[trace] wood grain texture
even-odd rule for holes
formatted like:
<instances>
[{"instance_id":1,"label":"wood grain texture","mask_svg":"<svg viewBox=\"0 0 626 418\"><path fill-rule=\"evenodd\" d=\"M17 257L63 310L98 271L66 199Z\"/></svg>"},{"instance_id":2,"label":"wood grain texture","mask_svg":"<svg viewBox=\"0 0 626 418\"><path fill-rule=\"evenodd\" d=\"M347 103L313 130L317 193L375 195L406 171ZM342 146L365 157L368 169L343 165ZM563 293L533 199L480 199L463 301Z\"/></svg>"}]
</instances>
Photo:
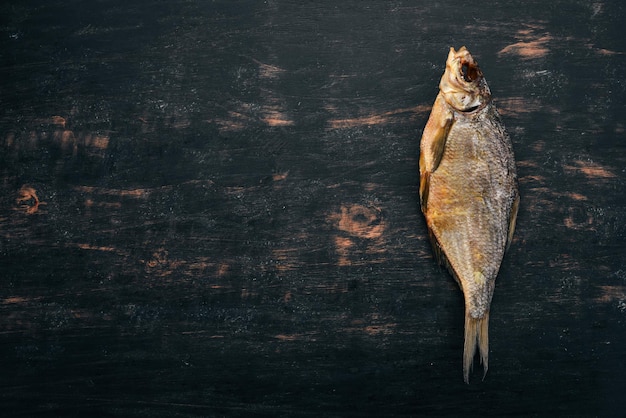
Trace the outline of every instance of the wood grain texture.
<instances>
[{"instance_id":1,"label":"wood grain texture","mask_svg":"<svg viewBox=\"0 0 626 418\"><path fill-rule=\"evenodd\" d=\"M523 15L503 2L486 9L458 2L422 5L411 2L209 2L163 1L155 8L108 0L100 2L9 2L0 6L0 176L0 363L0 404L8 415L218 416L475 415L616 415L625 387L626 308L624 107L626 92L622 78L626 49L620 29L625 16L620 2L529 2ZM490 378L466 387L458 375L462 342L462 301L454 280L433 261L419 208L418 143L443 70L441 58L449 46L466 44L480 62L514 144L522 197L515 238L503 263L492 304Z\"/></svg>"}]
</instances>

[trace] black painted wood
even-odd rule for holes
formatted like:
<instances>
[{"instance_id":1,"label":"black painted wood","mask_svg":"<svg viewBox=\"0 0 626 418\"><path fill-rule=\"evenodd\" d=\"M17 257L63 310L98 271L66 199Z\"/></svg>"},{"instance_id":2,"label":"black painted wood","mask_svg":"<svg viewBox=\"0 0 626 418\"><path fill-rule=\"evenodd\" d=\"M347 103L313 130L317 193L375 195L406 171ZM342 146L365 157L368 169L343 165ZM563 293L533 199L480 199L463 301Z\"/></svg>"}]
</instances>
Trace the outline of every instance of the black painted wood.
<instances>
[{"instance_id":1,"label":"black painted wood","mask_svg":"<svg viewBox=\"0 0 626 418\"><path fill-rule=\"evenodd\" d=\"M207 416L509 415L532 416L621 416L626 388L625 131L625 44L621 29L626 15L622 2L526 2L523 10L501 1L487 8L456 1L443 4L403 1L382 2L200 1L126 2L107 0L98 2L57 1L5 2L0 6L0 365L0 406L6 415ZM449 47L466 45L481 65L515 144L522 200L515 239L501 269L492 306L490 369L484 382L477 371L466 386L461 376L463 301L454 281L432 258L417 198L419 138L434 99Z\"/></svg>"}]
</instances>

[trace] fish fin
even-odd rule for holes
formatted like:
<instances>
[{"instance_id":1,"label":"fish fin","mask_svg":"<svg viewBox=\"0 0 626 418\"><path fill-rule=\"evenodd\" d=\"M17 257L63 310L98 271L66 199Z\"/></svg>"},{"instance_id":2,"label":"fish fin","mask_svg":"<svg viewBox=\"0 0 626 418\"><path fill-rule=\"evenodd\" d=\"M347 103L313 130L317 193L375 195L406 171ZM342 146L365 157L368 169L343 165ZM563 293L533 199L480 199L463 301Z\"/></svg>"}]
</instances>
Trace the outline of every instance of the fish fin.
<instances>
[{"instance_id":1,"label":"fish fin","mask_svg":"<svg viewBox=\"0 0 626 418\"><path fill-rule=\"evenodd\" d=\"M512 241L516 225L516 220L519 207L520 199L519 193L517 194L511 210L511 213L509 219L509 227L506 248L507 251Z\"/></svg>"},{"instance_id":2,"label":"fish fin","mask_svg":"<svg viewBox=\"0 0 626 418\"><path fill-rule=\"evenodd\" d=\"M424 214L426 213L430 184L430 171L426 171L420 175L420 187L419 191L420 195L420 205Z\"/></svg>"},{"instance_id":3,"label":"fish fin","mask_svg":"<svg viewBox=\"0 0 626 418\"><path fill-rule=\"evenodd\" d=\"M445 146L448 135L453 123L453 119L451 118L446 118L442 125L437 130L431 144L431 150L433 158L431 172L435 172L438 167L444 154Z\"/></svg>"},{"instance_id":4,"label":"fish fin","mask_svg":"<svg viewBox=\"0 0 626 418\"><path fill-rule=\"evenodd\" d=\"M480 318L473 318L468 311L466 311L465 318L464 356L463 357L463 371L465 383L469 383L469 374L472 368L473 360L477 346L479 351L480 357L484 372L483 376L483 380L488 370L488 351L489 339L488 335L489 315L488 311Z\"/></svg>"},{"instance_id":5,"label":"fish fin","mask_svg":"<svg viewBox=\"0 0 626 418\"><path fill-rule=\"evenodd\" d=\"M426 215L430 184L430 176L438 167L444 154L447 137L454 121L452 112L448 108L443 98L440 94L435 101L428 121L424 129L423 134L421 139L419 165L420 169L420 202L422 210Z\"/></svg>"},{"instance_id":6,"label":"fish fin","mask_svg":"<svg viewBox=\"0 0 626 418\"><path fill-rule=\"evenodd\" d=\"M462 290L462 286L458 276L455 271L445 254L440 245L432 229L428 228L429 235L429 239L436 259L439 265L445 267L461 288Z\"/></svg>"},{"instance_id":7,"label":"fish fin","mask_svg":"<svg viewBox=\"0 0 626 418\"><path fill-rule=\"evenodd\" d=\"M437 261L440 265L446 265L447 267L447 260L443 251L436 237L433 232L429 227L428 229L429 235L429 239L434 253L436 257Z\"/></svg>"},{"instance_id":8,"label":"fish fin","mask_svg":"<svg viewBox=\"0 0 626 418\"><path fill-rule=\"evenodd\" d=\"M422 171L435 172L441 161L443 155L448 134L453 124L454 120L453 114L442 95L440 94L435 101L429 118L422 134L421 143L420 168Z\"/></svg>"}]
</instances>

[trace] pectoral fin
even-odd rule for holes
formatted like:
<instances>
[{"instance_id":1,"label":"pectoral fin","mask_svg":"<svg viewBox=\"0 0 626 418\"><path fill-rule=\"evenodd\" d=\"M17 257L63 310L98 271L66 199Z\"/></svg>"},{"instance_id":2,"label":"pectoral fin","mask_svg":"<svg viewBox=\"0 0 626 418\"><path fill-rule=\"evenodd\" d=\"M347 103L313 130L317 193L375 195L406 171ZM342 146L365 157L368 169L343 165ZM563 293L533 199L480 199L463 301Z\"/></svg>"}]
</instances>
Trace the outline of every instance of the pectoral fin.
<instances>
[{"instance_id":1,"label":"pectoral fin","mask_svg":"<svg viewBox=\"0 0 626 418\"><path fill-rule=\"evenodd\" d=\"M434 172L440 164L443 155L448 134L453 124L454 120L452 112L447 104L440 94L435 101L428 121L424 129L421 141L420 170Z\"/></svg>"},{"instance_id":2,"label":"pectoral fin","mask_svg":"<svg viewBox=\"0 0 626 418\"><path fill-rule=\"evenodd\" d=\"M452 117L445 119L442 124L435 132L430 145L430 149L432 157L432 166L430 171L433 172L437 169L440 163L444 153L447 138L451 127L452 127L453 121Z\"/></svg>"},{"instance_id":3,"label":"pectoral fin","mask_svg":"<svg viewBox=\"0 0 626 418\"><path fill-rule=\"evenodd\" d=\"M436 171L443 157L447 138L454 121L453 115L442 96L438 96L434 104L428 121L422 136L420 150L420 202L422 207L422 211L426 213L430 183L430 175Z\"/></svg>"}]
</instances>

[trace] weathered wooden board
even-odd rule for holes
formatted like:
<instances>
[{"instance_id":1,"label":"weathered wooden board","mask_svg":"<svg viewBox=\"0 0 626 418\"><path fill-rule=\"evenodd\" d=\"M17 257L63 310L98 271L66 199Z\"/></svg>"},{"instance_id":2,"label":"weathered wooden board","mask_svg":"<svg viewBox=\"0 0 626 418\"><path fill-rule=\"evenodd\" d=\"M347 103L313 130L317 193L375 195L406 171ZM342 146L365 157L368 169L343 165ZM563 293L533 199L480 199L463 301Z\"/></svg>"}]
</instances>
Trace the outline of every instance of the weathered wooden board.
<instances>
[{"instance_id":1,"label":"weathered wooden board","mask_svg":"<svg viewBox=\"0 0 626 418\"><path fill-rule=\"evenodd\" d=\"M576 415L621 416L626 388L626 120L626 43L622 34L626 13L621 1L526 2L522 10L502 1L483 8L466 2L198 1L169 0L147 4L109 0L97 2L56 1L4 2L0 9L0 388L0 406L7 415L213 416ZM419 138L434 99L449 46L467 46L479 61L514 142L522 199L515 240L503 264L492 303L490 370L484 382L477 371L467 386L461 376L463 300L454 280L433 261L417 198Z\"/></svg>"}]
</instances>

